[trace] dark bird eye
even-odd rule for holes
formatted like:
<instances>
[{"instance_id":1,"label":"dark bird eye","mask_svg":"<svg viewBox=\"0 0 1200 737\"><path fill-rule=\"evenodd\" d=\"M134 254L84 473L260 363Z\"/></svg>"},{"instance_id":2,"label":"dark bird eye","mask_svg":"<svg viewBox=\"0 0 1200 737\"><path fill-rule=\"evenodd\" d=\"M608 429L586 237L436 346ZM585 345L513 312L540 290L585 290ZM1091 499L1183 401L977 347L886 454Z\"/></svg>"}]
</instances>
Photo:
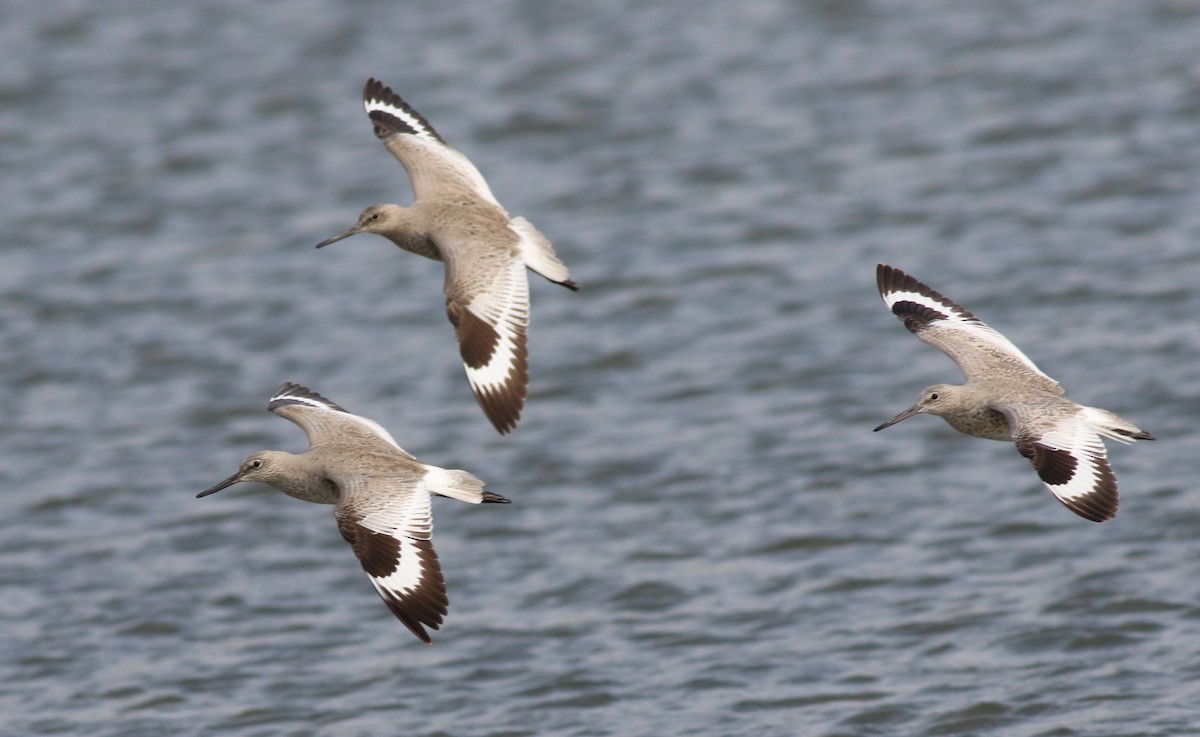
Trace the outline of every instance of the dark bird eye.
<instances>
[{"instance_id":1,"label":"dark bird eye","mask_svg":"<svg viewBox=\"0 0 1200 737\"><path fill-rule=\"evenodd\" d=\"M258 469L262 467L263 463L261 459L256 459L251 462L250 466L254 469Z\"/></svg>"},{"instance_id":2,"label":"dark bird eye","mask_svg":"<svg viewBox=\"0 0 1200 737\"><path fill-rule=\"evenodd\" d=\"M380 214L376 212L377 213L372 213L371 217L369 218L373 221L377 221L380 217Z\"/></svg>"},{"instance_id":3,"label":"dark bird eye","mask_svg":"<svg viewBox=\"0 0 1200 737\"><path fill-rule=\"evenodd\" d=\"M930 394L930 399L933 400L938 400L939 398L939 394L935 392Z\"/></svg>"}]
</instances>

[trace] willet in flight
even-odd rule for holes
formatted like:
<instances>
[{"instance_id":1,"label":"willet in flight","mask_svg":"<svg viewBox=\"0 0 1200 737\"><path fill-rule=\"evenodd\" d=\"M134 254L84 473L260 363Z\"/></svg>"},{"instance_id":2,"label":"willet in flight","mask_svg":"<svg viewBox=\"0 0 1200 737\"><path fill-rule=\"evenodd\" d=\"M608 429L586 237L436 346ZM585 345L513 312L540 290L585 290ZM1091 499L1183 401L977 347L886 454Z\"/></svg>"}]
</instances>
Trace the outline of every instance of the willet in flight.
<instances>
[{"instance_id":1,"label":"willet in flight","mask_svg":"<svg viewBox=\"0 0 1200 737\"><path fill-rule=\"evenodd\" d=\"M352 227L316 245L320 248L361 232L382 235L404 250L446 263L444 285L448 317L454 325L469 382L486 416L502 435L514 429L519 419L528 385L527 330L529 319L529 289L526 266L551 281L573 290L578 289L546 237L523 217L511 218L494 196L478 169L462 154L449 146L425 119L383 83L369 79L363 92L364 106L378 137L408 172L415 196L411 207L380 203L366 208Z\"/></svg>"},{"instance_id":2,"label":"willet in flight","mask_svg":"<svg viewBox=\"0 0 1200 737\"><path fill-rule=\"evenodd\" d=\"M473 503L508 503L509 499L484 489L484 483L465 471L444 469L422 463L399 447L388 431L374 421L350 413L327 398L289 381L270 399L268 410L299 425L309 437L310 449L301 455L267 450L250 454L234 475L198 495L207 496L239 482L262 482L303 501L336 505L334 513L341 535L351 546L375 588L393 614L424 642L432 642L424 627L438 629L449 606L443 576L431 539L431 494Z\"/></svg>"},{"instance_id":3,"label":"willet in flight","mask_svg":"<svg viewBox=\"0 0 1200 737\"><path fill-rule=\"evenodd\" d=\"M1064 397L1060 384L1043 372L1004 336L949 299L896 268L881 264L877 265L877 285L884 302L916 337L947 354L960 368L968 381L962 385L937 384L923 390L916 404L874 430L881 430L916 414L926 413L940 416L956 430L972 436L1014 442L1019 452L1030 460L1042 481L1065 506L1084 518L1100 523L1115 516L1118 505L1117 480L1108 462L1102 436L1125 443L1155 438L1107 410L1080 405Z\"/></svg>"}]
</instances>

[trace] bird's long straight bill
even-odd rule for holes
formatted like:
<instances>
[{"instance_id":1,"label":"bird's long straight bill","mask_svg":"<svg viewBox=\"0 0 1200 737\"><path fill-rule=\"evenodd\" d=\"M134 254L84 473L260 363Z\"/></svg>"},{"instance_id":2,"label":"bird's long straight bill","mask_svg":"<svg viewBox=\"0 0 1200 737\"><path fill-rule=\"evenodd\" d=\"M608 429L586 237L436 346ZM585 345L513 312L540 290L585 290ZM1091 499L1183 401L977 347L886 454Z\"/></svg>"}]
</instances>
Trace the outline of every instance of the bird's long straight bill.
<instances>
[{"instance_id":1,"label":"bird's long straight bill","mask_svg":"<svg viewBox=\"0 0 1200 737\"><path fill-rule=\"evenodd\" d=\"M349 237L359 232L358 226L357 224L317 244L314 248L322 248Z\"/></svg>"},{"instance_id":2,"label":"bird's long straight bill","mask_svg":"<svg viewBox=\"0 0 1200 737\"><path fill-rule=\"evenodd\" d=\"M213 494L237 483L242 479L242 471L239 471L223 481L208 489L197 494L196 498L201 498Z\"/></svg>"},{"instance_id":3,"label":"bird's long straight bill","mask_svg":"<svg viewBox=\"0 0 1200 737\"><path fill-rule=\"evenodd\" d=\"M891 426L901 421L919 413L919 408L915 405L900 413L895 417L888 421L883 423L874 429L876 432Z\"/></svg>"}]
</instances>

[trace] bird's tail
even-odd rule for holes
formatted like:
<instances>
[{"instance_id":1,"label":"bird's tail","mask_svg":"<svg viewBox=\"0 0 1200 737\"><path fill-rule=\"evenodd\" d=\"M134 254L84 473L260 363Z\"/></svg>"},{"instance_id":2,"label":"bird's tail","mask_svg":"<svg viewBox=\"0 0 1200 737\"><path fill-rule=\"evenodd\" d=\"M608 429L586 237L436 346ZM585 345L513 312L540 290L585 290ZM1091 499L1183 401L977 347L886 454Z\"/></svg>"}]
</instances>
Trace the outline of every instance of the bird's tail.
<instances>
[{"instance_id":1,"label":"bird's tail","mask_svg":"<svg viewBox=\"0 0 1200 737\"><path fill-rule=\"evenodd\" d=\"M1093 407L1081 407L1081 415L1088 426L1100 435L1124 443L1131 443L1137 440L1155 440L1154 436L1109 411Z\"/></svg>"},{"instance_id":2,"label":"bird's tail","mask_svg":"<svg viewBox=\"0 0 1200 737\"><path fill-rule=\"evenodd\" d=\"M474 504L485 503L509 503L508 499L498 494L484 489L484 482L466 471L441 469L436 467L429 467L424 480L430 492L434 494Z\"/></svg>"},{"instance_id":3,"label":"bird's tail","mask_svg":"<svg viewBox=\"0 0 1200 737\"><path fill-rule=\"evenodd\" d=\"M548 239L527 220L521 216L511 220L511 227L519 236L518 248L522 258L528 267L548 280L562 285L574 291L578 289L577 284L570 279L568 269L557 256Z\"/></svg>"}]
</instances>

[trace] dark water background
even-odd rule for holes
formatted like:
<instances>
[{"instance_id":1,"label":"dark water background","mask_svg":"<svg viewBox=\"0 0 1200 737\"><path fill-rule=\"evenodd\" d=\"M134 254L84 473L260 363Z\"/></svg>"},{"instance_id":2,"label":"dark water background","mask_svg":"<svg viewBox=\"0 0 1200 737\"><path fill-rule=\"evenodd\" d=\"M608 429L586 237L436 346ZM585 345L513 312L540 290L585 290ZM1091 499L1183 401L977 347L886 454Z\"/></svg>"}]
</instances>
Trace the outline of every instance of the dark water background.
<instances>
[{"instance_id":1,"label":"dark water background","mask_svg":"<svg viewBox=\"0 0 1200 737\"><path fill-rule=\"evenodd\" d=\"M0 5L0 479L0 734L25 736L696 735L1185 735L1200 731L1200 507L1196 491L1200 362L1200 3L1191 0L1015 2L857 0L645 2L198 2L13 0ZM319 252L311 249L373 201L409 202L408 178L373 138L358 97L368 75L393 85L483 170L501 201L549 234L583 292L534 281L531 395L521 426L510 438L495 435L470 397L442 306L440 267L365 236ZM300 381L390 428L401 444L431 464L468 468L517 502L506 508L435 502L437 542L450 587L451 614L432 647L421 646L382 607L324 509L254 486L193 500L257 447L303 450L303 434L265 411L266 398L285 379ZM970 439L927 417L872 434L929 383L959 380L953 364L906 333L874 293L876 261L912 271L1007 334L1079 401L1112 409L1158 435L1159 442L1109 449L1124 492L1118 520L1094 526L1057 505L1011 446Z\"/></svg>"}]
</instances>

